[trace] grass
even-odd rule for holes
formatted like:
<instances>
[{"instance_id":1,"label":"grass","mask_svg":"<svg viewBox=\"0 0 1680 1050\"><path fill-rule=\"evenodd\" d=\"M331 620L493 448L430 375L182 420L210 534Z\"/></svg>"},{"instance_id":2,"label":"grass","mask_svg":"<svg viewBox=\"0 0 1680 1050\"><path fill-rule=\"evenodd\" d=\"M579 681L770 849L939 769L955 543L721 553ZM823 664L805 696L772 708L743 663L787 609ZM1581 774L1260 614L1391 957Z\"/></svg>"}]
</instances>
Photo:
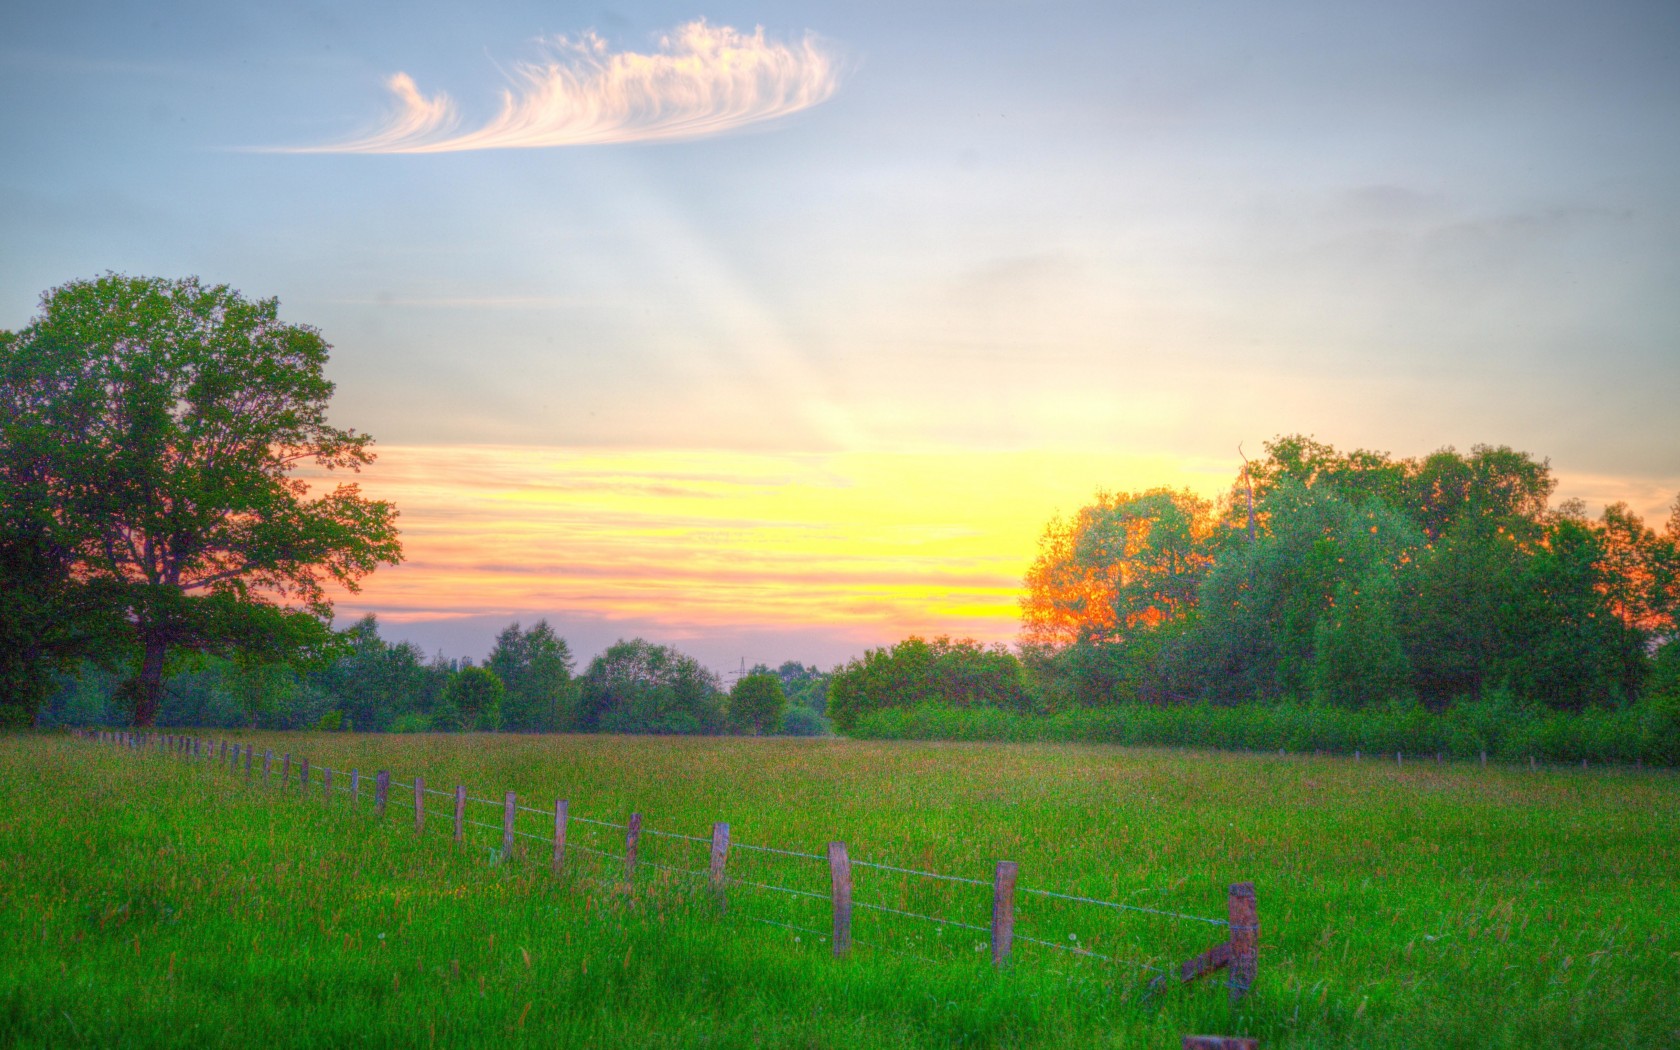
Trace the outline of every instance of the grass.
<instances>
[{"instance_id":1,"label":"grass","mask_svg":"<svg viewBox=\"0 0 1680 1050\"><path fill-rule=\"evenodd\" d=\"M407 794L397 789L383 821L362 805L279 789L220 766L44 735L0 740L0 1044L28 1046L949 1046L1175 1046L1184 1032L1254 1035L1266 1046L1462 1047L1672 1045L1679 1041L1680 780L1666 772L1513 769L1087 746L617 737L398 737L258 733L257 744L336 768L385 769L495 801L508 789L539 810L565 796L574 816L616 822L639 810L648 828L703 837L714 820L729 821L735 841L819 854L828 840L846 841L852 857L986 880L998 858L1018 861L1022 885L1204 916L1222 917L1228 882L1255 881L1263 932L1256 990L1236 1008L1211 981L1146 996L1140 962L1164 967L1207 947L1222 931L1199 923L1022 895L1017 933L1129 960L1116 965L1022 942L1007 973L988 966L983 933L859 910L852 958L829 957L824 901L735 887L723 916L697 878L648 866L626 887L620 862L580 851L622 852L619 829L575 821L566 873L549 874L544 843L521 837L534 855L497 863L498 831L473 827L463 848L450 843L445 797L417 839ZM856 899L985 926L990 889L859 867ZM735 849L729 867L740 878L826 895L827 869L820 862ZM644 835L641 858L666 870L704 867L705 843ZM552 823L543 813L522 813L521 831L541 836ZM473 804L468 817L498 824L500 808Z\"/></svg>"}]
</instances>

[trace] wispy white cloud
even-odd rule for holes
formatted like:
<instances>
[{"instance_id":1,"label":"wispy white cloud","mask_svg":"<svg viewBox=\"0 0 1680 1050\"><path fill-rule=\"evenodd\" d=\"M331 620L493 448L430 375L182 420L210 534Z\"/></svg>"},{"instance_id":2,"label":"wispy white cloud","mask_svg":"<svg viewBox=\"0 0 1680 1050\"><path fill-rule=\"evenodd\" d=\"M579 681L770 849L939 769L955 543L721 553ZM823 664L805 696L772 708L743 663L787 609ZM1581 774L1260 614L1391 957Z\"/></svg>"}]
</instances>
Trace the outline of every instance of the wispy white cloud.
<instances>
[{"instance_id":1,"label":"wispy white cloud","mask_svg":"<svg viewBox=\"0 0 1680 1050\"><path fill-rule=\"evenodd\" d=\"M386 81L397 106L380 127L347 142L278 150L282 152L345 153L425 153L686 139L716 134L804 110L831 98L840 83L839 61L811 33L793 45L767 39L761 26L750 33L697 20L661 37L654 54L610 50L606 41L592 31L575 38L561 36L545 42L545 60L515 63L497 115L481 127L463 131L456 103L445 93L425 95L408 74L399 72Z\"/></svg>"}]
</instances>

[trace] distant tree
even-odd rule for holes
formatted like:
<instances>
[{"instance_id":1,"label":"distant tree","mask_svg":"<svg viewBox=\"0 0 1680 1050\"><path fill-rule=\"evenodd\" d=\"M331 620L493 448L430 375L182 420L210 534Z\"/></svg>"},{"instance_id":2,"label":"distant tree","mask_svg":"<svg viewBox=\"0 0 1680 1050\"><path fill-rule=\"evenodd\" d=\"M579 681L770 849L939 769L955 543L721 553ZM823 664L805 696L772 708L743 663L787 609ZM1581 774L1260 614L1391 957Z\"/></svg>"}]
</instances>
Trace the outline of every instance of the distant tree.
<instances>
[{"instance_id":1,"label":"distant tree","mask_svg":"<svg viewBox=\"0 0 1680 1050\"><path fill-rule=\"evenodd\" d=\"M774 733L779 727L788 705L780 677L770 673L756 673L744 676L736 681L729 694L728 714L732 727L756 735Z\"/></svg>"},{"instance_id":2,"label":"distant tree","mask_svg":"<svg viewBox=\"0 0 1680 1050\"><path fill-rule=\"evenodd\" d=\"M445 690L443 702L458 713L460 728L466 731L490 731L498 728L505 691L502 681L488 668L464 666L454 674Z\"/></svg>"},{"instance_id":3,"label":"distant tree","mask_svg":"<svg viewBox=\"0 0 1680 1050\"><path fill-rule=\"evenodd\" d=\"M619 641L594 659L579 680L580 728L593 731L635 733L713 733L722 727L721 689L717 676L703 668L696 660L672 648L637 639Z\"/></svg>"},{"instance_id":4,"label":"distant tree","mask_svg":"<svg viewBox=\"0 0 1680 1050\"><path fill-rule=\"evenodd\" d=\"M829 686L829 712L836 727L849 732L863 715L882 708L911 707L926 703L962 707L995 707L1014 710L1028 710L1033 702L1026 689L1020 661L1002 645L985 646L971 639L952 639L942 636L930 641L913 636L888 649L867 650L862 658L854 659L835 671Z\"/></svg>"},{"instance_id":5,"label":"distant tree","mask_svg":"<svg viewBox=\"0 0 1680 1050\"><path fill-rule=\"evenodd\" d=\"M566 641L555 634L545 619L541 620L530 629L522 631L520 624L514 623L500 633L485 665L503 681L507 691L503 704L503 729L522 732L550 732L577 727L576 688L572 678L573 658Z\"/></svg>"},{"instance_id":6,"label":"distant tree","mask_svg":"<svg viewBox=\"0 0 1680 1050\"><path fill-rule=\"evenodd\" d=\"M0 339L0 505L27 536L27 554L44 581L38 595L61 613L7 623L5 633L34 632L32 651L50 651L64 616L90 625L80 634L103 637L108 628L131 653L137 669L126 691L136 725L151 725L157 716L168 660L183 652L240 653L257 660L306 659L331 652L329 585L354 590L362 576L401 557L391 504L364 499L350 483L317 494L291 474L300 463L351 471L372 460L370 437L328 425L325 411L334 386L322 377L329 347L312 328L280 322L276 300L249 301L226 286L114 275L63 285L42 297L42 313L20 332Z\"/></svg>"},{"instance_id":7,"label":"distant tree","mask_svg":"<svg viewBox=\"0 0 1680 1050\"><path fill-rule=\"evenodd\" d=\"M429 713L436 707L452 672L447 669L428 666L423 652L410 642L388 643L380 635L377 620L371 613L343 632L342 654L328 666L308 676L311 683L325 694L328 706L342 711L351 726L362 731L385 731L398 716L413 713Z\"/></svg>"}]
</instances>

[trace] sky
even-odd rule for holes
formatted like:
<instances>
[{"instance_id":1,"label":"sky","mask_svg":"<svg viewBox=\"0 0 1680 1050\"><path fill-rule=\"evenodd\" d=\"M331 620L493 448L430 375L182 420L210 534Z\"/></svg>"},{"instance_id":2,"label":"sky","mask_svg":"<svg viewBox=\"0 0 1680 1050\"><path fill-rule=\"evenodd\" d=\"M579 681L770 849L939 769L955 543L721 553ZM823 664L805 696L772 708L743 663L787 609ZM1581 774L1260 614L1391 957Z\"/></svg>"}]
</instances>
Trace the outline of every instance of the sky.
<instances>
[{"instance_id":1,"label":"sky","mask_svg":"<svg viewBox=\"0 0 1680 1050\"><path fill-rule=\"evenodd\" d=\"M483 656L500 627L547 617L583 660L622 636L673 643L718 670L791 659L827 666L914 633L1014 639L1021 579L1046 524L1106 491L1168 486L1217 495L1267 439L1290 433L1407 456L1488 442L1550 459L1562 498L1625 502L1660 523L1680 478L1680 4L1652 3L833 3L459 4L65 3L0 10L0 329L26 325L48 288L109 271L225 282L320 330L332 345L333 422L375 435L380 458L359 481L400 510L407 559L338 601L342 618L376 612L386 634L453 656Z\"/></svg>"}]
</instances>

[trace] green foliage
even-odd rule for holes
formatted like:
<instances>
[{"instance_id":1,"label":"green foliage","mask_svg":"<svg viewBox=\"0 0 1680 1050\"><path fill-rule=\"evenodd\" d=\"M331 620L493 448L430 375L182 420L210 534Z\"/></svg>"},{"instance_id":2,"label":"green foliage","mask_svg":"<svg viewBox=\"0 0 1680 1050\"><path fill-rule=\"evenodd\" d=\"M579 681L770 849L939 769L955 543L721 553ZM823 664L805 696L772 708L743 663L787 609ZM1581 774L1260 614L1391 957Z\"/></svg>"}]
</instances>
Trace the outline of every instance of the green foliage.
<instances>
[{"instance_id":1,"label":"green foliage","mask_svg":"<svg viewBox=\"0 0 1680 1050\"><path fill-rule=\"evenodd\" d=\"M1208 748L1236 751L1355 754L1392 761L1396 751L1416 758L1478 759L1484 750L1491 761L1566 763L1680 765L1680 702L1654 698L1620 711L1594 709L1577 714L1514 706L1506 693L1457 705L1439 713L1411 703L1353 710L1294 703L1217 706L1206 704L1162 706L1136 704L1064 711L1047 717L988 708L957 708L934 704L874 710L861 718L848 734L859 739L1095 743Z\"/></svg>"},{"instance_id":2,"label":"green foliage","mask_svg":"<svg viewBox=\"0 0 1680 1050\"><path fill-rule=\"evenodd\" d=\"M755 735L765 735L777 732L788 706L779 675L764 673L745 675L736 681L729 694L728 717L732 728Z\"/></svg>"},{"instance_id":3,"label":"green foliage","mask_svg":"<svg viewBox=\"0 0 1680 1050\"><path fill-rule=\"evenodd\" d=\"M1212 558L1193 600L1167 601L1160 587L1147 588L1138 600L1120 601L1127 580L1153 578L1130 558L1165 513L1133 513L1106 495L1080 513L1072 529L1054 523L1029 578L1022 634L1023 654L1044 708L1054 711L1135 701L1158 703L1202 699L1221 704L1310 700L1321 706L1360 708L1417 698L1431 711L1506 689L1523 703L1568 712L1627 705L1643 690L1650 644L1675 632L1680 600L1680 509L1661 535L1618 503L1590 522L1576 505L1548 506L1555 484L1547 463L1508 448L1478 445L1466 456L1449 447L1417 460L1364 450L1344 453L1310 438L1290 435L1268 443L1266 458L1249 465L1225 506L1224 528L1211 533L1204 548ZM1107 566L1111 579L1076 570L1095 554L1120 550L1124 536L1128 555ZM1046 631L1046 609L1058 610L1076 630Z\"/></svg>"},{"instance_id":4,"label":"green foliage","mask_svg":"<svg viewBox=\"0 0 1680 1050\"><path fill-rule=\"evenodd\" d=\"M555 634L545 619L522 632L519 623L513 623L499 634L486 666L502 680L507 690L503 705L502 728L518 732L550 732L575 728L579 722L575 684L572 679L574 661L567 642Z\"/></svg>"},{"instance_id":5,"label":"green foliage","mask_svg":"<svg viewBox=\"0 0 1680 1050\"><path fill-rule=\"evenodd\" d=\"M343 712L338 710L331 710L324 714L316 721L314 729L319 732L338 732L345 728Z\"/></svg>"},{"instance_id":6,"label":"green foliage","mask_svg":"<svg viewBox=\"0 0 1680 1050\"><path fill-rule=\"evenodd\" d=\"M331 654L329 587L352 589L378 565L400 560L394 507L362 498L352 483L316 495L289 474L300 462L353 471L372 460L370 437L330 426L325 417L333 386L322 375L329 347L313 329L279 322L276 300L249 301L226 286L112 275L55 288L43 296L41 314L20 332L0 340L0 497L7 510L6 563L24 562L34 583L4 609L3 634L25 636L20 659L42 667L121 645L136 668L128 691L136 724L151 725L158 714L169 660L184 652L236 654L261 662L321 659Z\"/></svg>"},{"instance_id":7,"label":"green foliage","mask_svg":"<svg viewBox=\"0 0 1680 1050\"><path fill-rule=\"evenodd\" d=\"M970 639L953 640L943 635L930 642L914 636L886 650L867 650L863 658L852 660L833 674L829 686L828 712L837 728L848 733L866 713L884 708L906 708L925 703L940 703L958 707L987 706L1021 710L1032 706L1019 660L998 644L988 647Z\"/></svg>"},{"instance_id":8,"label":"green foliage","mask_svg":"<svg viewBox=\"0 0 1680 1050\"><path fill-rule=\"evenodd\" d=\"M432 730L432 720L430 716L419 712L410 712L401 715L391 721L387 731L396 734L406 734L425 733Z\"/></svg>"},{"instance_id":9,"label":"green foliage","mask_svg":"<svg viewBox=\"0 0 1680 1050\"><path fill-rule=\"evenodd\" d=\"M452 676L444 692L442 703L457 713L459 727L465 731L491 731L499 727L505 691L502 681L493 671L482 667L468 666L462 668Z\"/></svg>"},{"instance_id":10,"label":"green foliage","mask_svg":"<svg viewBox=\"0 0 1680 1050\"><path fill-rule=\"evenodd\" d=\"M640 639L620 640L594 659L579 681L581 726L583 730L622 733L691 734L717 732L723 724L720 684L716 676L702 667L696 660L675 650Z\"/></svg>"},{"instance_id":11,"label":"green foliage","mask_svg":"<svg viewBox=\"0 0 1680 1050\"><path fill-rule=\"evenodd\" d=\"M830 735L831 729L828 720L812 708L804 706L790 706L782 718L780 730L782 735L797 737L813 737Z\"/></svg>"}]
</instances>

